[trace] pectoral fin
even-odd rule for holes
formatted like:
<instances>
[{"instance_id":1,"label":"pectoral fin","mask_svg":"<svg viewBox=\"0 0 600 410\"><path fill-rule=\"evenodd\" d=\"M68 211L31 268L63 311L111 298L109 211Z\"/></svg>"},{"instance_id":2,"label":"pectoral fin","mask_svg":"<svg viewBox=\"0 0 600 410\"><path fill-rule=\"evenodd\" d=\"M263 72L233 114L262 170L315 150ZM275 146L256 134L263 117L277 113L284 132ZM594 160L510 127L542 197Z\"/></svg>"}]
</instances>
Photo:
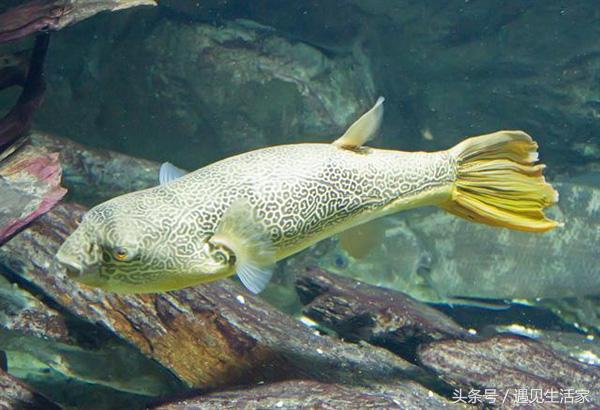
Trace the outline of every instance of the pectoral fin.
<instances>
[{"instance_id":1,"label":"pectoral fin","mask_svg":"<svg viewBox=\"0 0 600 410\"><path fill-rule=\"evenodd\" d=\"M334 140L333 145L343 148L355 149L360 147L365 143L375 137L376 134L380 127L382 120L384 110L383 107L384 98L380 96L374 106L349 127L343 135L335 141Z\"/></svg>"},{"instance_id":2,"label":"pectoral fin","mask_svg":"<svg viewBox=\"0 0 600 410\"><path fill-rule=\"evenodd\" d=\"M187 172L179 168L168 162L164 162L166 163L161 164L159 171L159 179L160 185L166 184L187 174Z\"/></svg>"},{"instance_id":3,"label":"pectoral fin","mask_svg":"<svg viewBox=\"0 0 600 410\"><path fill-rule=\"evenodd\" d=\"M236 272L239 278L246 288L252 293L257 294L261 292L265 289L271 278L273 273L273 268L261 268L247 264L245 265L240 265Z\"/></svg>"},{"instance_id":4,"label":"pectoral fin","mask_svg":"<svg viewBox=\"0 0 600 410\"><path fill-rule=\"evenodd\" d=\"M239 278L249 291L253 293L259 293L264 289L270 280L276 260L275 255L276 253L268 232L263 224L253 215L252 208L249 202L245 200L238 200L231 205L222 218L213 237L209 240L214 243L220 243L229 248L235 254L235 268Z\"/></svg>"}]
</instances>

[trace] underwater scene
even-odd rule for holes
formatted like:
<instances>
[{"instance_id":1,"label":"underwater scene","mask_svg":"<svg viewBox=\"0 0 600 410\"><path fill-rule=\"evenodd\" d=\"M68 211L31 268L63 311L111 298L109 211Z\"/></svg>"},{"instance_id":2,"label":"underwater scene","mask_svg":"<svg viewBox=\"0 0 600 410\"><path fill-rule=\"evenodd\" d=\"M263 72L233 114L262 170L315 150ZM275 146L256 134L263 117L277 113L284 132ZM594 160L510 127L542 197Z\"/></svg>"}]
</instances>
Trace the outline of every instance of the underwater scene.
<instances>
[{"instance_id":1,"label":"underwater scene","mask_svg":"<svg viewBox=\"0 0 600 410\"><path fill-rule=\"evenodd\" d=\"M600 409L600 9L598 1L385 0L0 0L0 409Z\"/></svg>"}]
</instances>

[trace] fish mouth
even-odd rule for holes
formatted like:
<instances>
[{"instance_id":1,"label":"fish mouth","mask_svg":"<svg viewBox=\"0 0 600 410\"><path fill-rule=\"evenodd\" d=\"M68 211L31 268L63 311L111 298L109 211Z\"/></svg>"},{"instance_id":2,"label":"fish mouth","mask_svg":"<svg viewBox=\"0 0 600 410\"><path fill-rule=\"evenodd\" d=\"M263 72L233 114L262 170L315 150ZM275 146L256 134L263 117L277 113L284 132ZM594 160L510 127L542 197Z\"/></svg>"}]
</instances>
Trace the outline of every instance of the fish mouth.
<instances>
[{"instance_id":1,"label":"fish mouth","mask_svg":"<svg viewBox=\"0 0 600 410\"><path fill-rule=\"evenodd\" d=\"M70 267L66 266L65 268L65 272L69 278L74 279L79 278L77 277L81 276L81 271L79 270L74 269Z\"/></svg>"},{"instance_id":2,"label":"fish mouth","mask_svg":"<svg viewBox=\"0 0 600 410\"><path fill-rule=\"evenodd\" d=\"M93 287L104 287L106 280L100 278L99 274L99 269L95 268L90 269L89 267L84 268L76 262L64 260L64 259L57 261L68 277L78 283Z\"/></svg>"},{"instance_id":3,"label":"fish mouth","mask_svg":"<svg viewBox=\"0 0 600 410\"><path fill-rule=\"evenodd\" d=\"M84 265L75 259L66 255L60 248L59 251L56 255L55 260L56 264L70 279L79 280L81 277L94 272L89 267Z\"/></svg>"},{"instance_id":4,"label":"fish mouth","mask_svg":"<svg viewBox=\"0 0 600 410\"><path fill-rule=\"evenodd\" d=\"M62 268L68 277L72 279L76 279L83 275L84 268L78 263L72 260L67 259L63 257L59 254L56 258L57 265Z\"/></svg>"}]
</instances>

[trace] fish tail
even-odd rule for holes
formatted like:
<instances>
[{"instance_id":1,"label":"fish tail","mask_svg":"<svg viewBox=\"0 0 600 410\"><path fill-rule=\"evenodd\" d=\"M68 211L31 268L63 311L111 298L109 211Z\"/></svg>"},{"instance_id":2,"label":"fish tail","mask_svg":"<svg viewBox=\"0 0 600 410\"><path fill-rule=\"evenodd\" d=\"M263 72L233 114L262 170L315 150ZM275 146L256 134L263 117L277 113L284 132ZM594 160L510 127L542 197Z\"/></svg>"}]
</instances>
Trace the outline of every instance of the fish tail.
<instances>
[{"instance_id":1,"label":"fish tail","mask_svg":"<svg viewBox=\"0 0 600 410\"><path fill-rule=\"evenodd\" d=\"M467 139L448 150L458 163L457 176L450 199L438 205L448 212L469 220L496 226L531 232L544 232L562 224L546 217L543 210L558 201L558 193L546 182L542 173L544 168L543 164L533 164L538 161L537 144L529 135L522 131L500 131Z\"/></svg>"}]
</instances>

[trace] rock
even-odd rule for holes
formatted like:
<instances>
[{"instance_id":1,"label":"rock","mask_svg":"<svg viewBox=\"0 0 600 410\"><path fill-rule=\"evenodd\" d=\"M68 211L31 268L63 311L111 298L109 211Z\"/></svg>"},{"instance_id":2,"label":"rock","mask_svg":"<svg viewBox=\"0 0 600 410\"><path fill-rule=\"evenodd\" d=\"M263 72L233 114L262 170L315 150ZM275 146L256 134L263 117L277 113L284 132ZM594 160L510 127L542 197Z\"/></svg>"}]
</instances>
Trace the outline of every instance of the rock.
<instances>
[{"instance_id":1,"label":"rock","mask_svg":"<svg viewBox=\"0 0 600 410\"><path fill-rule=\"evenodd\" d=\"M17 101L7 114L0 119L0 161L6 158L26 142L27 133L30 128L34 113L41 104L45 93L44 66L45 59L49 42L49 38L48 34L39 34L36 38L30 61L26 68L27 72L26 76L23 80L21 93ZM13 82L18 83L18 78L12 78ZM8 78L4 77L5 83Z\"/></svg>"},{"instance_id":2,"label":"rock","mask_svg":"<svg viewBox=\"0 0 600 410\"><path fill-rule=\"evenodd\" d=\"M170 11L183 16L201 21L206 21L210 22L222 20L225 15L230 15L229 8L232 2L229 0L207 0L200 2L192 2L184 0L160 0L160 6L170 10ZM233 8L237 7L233 4Z\"/></svg>"},{"instance_id":3,"label":"rock","mask_svg":"<svg viewBox=\"0 0 600 410\"><path fill-rule=\"evenodd\" d=\"M50 153L44 149L27 146L26 147L0 164L0 191L2 195L0 201L0 244L35 218L51 209L65 194L66 190L60 186L61 170L57 153Z\"/></svg>"},{"instance_id":4,"label":"rock","mask_svg":"<svg viewBox=\"0 0 600 410\"><path fill-rule=\"evenodd\" d=\"M406 355L408 350L414 349L414 345L427 341L449 338L468 338L468 333L451 319L440 312L400 292L370 285L314 268L310 268L297 275L296 285L301 301L305 306L303 310L304 314L318 323L335 331L340 337L350 340L364 340L375 345L385 347L395 352Z\"/></svg>"},{"instance_id":5,"label":"rock","mask_svg":"<svg viewBox=\"0 0 600 410\"><path fill-rule=\"evenodd\" d=\"M161 367L115 337L75 318L67 313L54 309L34 296L37 292L29 292L0 276L0 349L4 355L5 366L12 375L24 380L38 390L62 405L82 407L98 406L102 408L112 408L121 405L140 407L152 397L170 394L182 389L181 385ZM0 270L0 274L11 277L8 272Z\"/></svg>"},{"instance_id":6,"label":"rock","mask_svg":"<svg viewBox=\"0 0 600 410\"><path fill-rule=\"evenodd\" d=\"M459 405L453 406L445 399L410 381L372 387L354 387L331 383L325 383L308 380L293 380L281 382L211 393L164 403L150 408L163 410L206 409L212 408L227 409L303 409L308 408L331 409L341 409L392 408L417 409L466 408Z\"/></svg>"},{"instance_id":7,"label":"rock","mask_svg":"<svg viewBox=\"0 0 600 410\"><path fill-rule=\"evenodd\" d=\"M474 224L443 212L415 212L401 216L406 222L409 229L429 255L424 275L432 288L436 289L441 297L461 297L500 299L522 299L578 297L600 293L600 267L596 261L600 258L600 249L595 245L600 239L600 208L597 204L600 197L600 189L596 186L566 181L554 184L560 195L560 202L548 210L550 217L565 223L565 226L540 235L503 229L491 228L481 224Z\"/></svg>"},{"instance_id":8,"label":"rock","mask_svg":"<svg viewBox=\"0 0 600 410\"><path fill-rule=\"evenodd\" d=\"M535 388L544 393L553 391L561 402L553 402L551 396L546 396L544 402L533 403L533 408L565 408L565 397L575 397L577 391L588 400L584 403L567 402L569 408L595 408L600 402L600 368L586 365L559 354L548 347L536 341L515 336L500 335L482 341L474 342L458 340L448 340L432 342L421 347L418 352L418 357L421 363L434 371L447 381L465 390L464 395L470 389L492 389L501 398L509 395L506 403L516 407L523 402L519 402L519 389L526 389L530 394Z\"/></svg>"},{"instance_id":9,"label":"rock","mask_svg":"<svg viewBox=\"0 0 600 410\"><path fill-rule=\"evenodd\" d=\"M27 75L28 67L27 52L21 52L7 53L0 56L0 91L13 86L23 86Z\"/></svg>"},{"instance_id":10,"label":"rock","mask_svg":"<svg viewBox=\"0 0 600 410\"><path fill-rule=\"evenodd\" d=\"M568 5L543 1L533 6L525 2L513 2L493 5L485 2L447 2L442 5L433 5L426 2L339 0L288 3L275 0L231 0L210 15L204 8L185 8L179 5L186 0L169 0L165 5L176 8L194 18L210 19L213 15L251 19L276 28L294 39L312 44L333 54L342 54L361 47L369 59L377 89L386 96L386 113L382 138L386 146L411 150L447 149L465 136L482 134L499 129L525 129L540 142L541 159L550 165L548 172L563 172L575 166L597 162L600 157L600 148L597 136L600 132L598 122L600 94L597 78L600 62L596 38L600 37L597 6L592 2L579 2Z\"/></svg>"},{"instance_id":11,"label":"rock","mask_svg":"<svg viewBox=\"0 0 600 410\"><path fill-rule=\"evenodd\" d=\"M519 335L540 341L562 355L566 355L583 363L600 366L600 344L597 339L597 334L592 331L586 333L570 331L553 330L524 325L516 323L492 326L483 329L483 334L489 334L506 333Z\"/></svg>"},{"instance_id":12,"label":"rock","mask_svg":"<svg viewBox=\"0 0 600 410\"><path fill-rule=\"evenodd\" d=\"M77 26L69 32L60 32L53 40L53 50L48 62L49 93L44 109L36 118L38 127L60 135L70 135L89 145L103 147L162 162L168 160L191 171L225 156L264 146L284 143L332 140L374 103L376 95L368 64L361 55L331 56L311 46L279 36L274 29L249 22L227 22L219 27L198 23L182 24L150 11L141 10L133 15L118 15L108 23L100 18ZM74 54L82 45L85 38L84 52Z\"/></svg>"},{"instance_id":13,"label":"rock","mask_svg":"<svg viewBox=\"0 0 600 410\"><path fill-rule=\"evenodd\" d=\"M541 300L537 305L551 311L556 315L562 318L565 322L570 323L576 328L598 334L600 331L600 296L596 291L596 295L592 295L583 297L559 299L553 299Z\"/></svg>"},{"instance_id":14,"label":"rock","mask_svg":"<svg viewBox=\"0 0 600 410\"><path fill-rule=\"evenodd\" d=\"M69 342L69 330L65 319L60 313L44 304L31 294L19 288L16 284L12 284L2 276L0 276L0 309L0 329L7 331L17 332L21 335L26 335L41 339L65 342Z\"/></svg>"},{"instance_id":15,"label":"rock","mask_svg":"<svg viewBox=\"0 0 600 410\"><path fill-rule=\"evenodd\" d=\"M560 203L547 210L551 218L564 222L564 226L543 234L533 234L475 224L440 210L428 208L406 211L382 220L385 238L361 258L353 258L340 241L332 240L319 246L320 253L308 263L334 273L352 277L364 282L402 291L421 301L457 306L501 307L512 300L550 310L576 326L600 327L600 310L597 296L600 292L600 249L596 244L600 242L600 190L598 186L598 174L588 174L585 181L570 178L553 183L560 196ZM529 316L524 319L526 324L532 320ZM365 243L355 240L361 247Z\"/></svg>"},{"instance_id":16,"label":"rock","mask_svg":"<svg viewBox=\"0 0 600 410\"><path fill-rule=\"evenodd\" d=\"M120 296L81 286L68 279L65 273L54 268L50 263L59 245L74 227L85 211L82 207L61 204L0 248L0 264L8 268L24 281L30 283L66 310L93 323L97 323L134 345L145 354L158 362L190 386L206 388L278 380L292 374L305 378L352 383L421 375L420 370L383 349L363 348L313 334L312 330L274 309L245 291L238 284L225 280L174 292L157 294Z\"/></svg>"},{"instance_id":17,"label":"rock","mask_svg":"<svg viewBox=\"0 0 600 410\"><path fill-rule=\"evenodd\" d=\"M0 408L7 409L32 409L49 410L60 409L60 407L50 401L24 384L6 373L2 370L0 370Z\"/></svg>"},{"instance_id":18,"label":"rock","mask_svg":"<svg viewBox=\"0 0 600 410\"><path fill-rule=\"evenodd\" d=\"M377 45L371 54L375 75L390 85L390 107L388 119L396 124L393 139L401 138L405 147L427 149L448 147L467 135L477 135L497 129L525 129L540 142L541 160L548 164L550 173L563 172L571 166L598 160L600 153L597 135L600 131L598 119L600 94L597 78L600 62L596 38L600 37L596 4L583 2L569 5L547 2L530 7L524 3L513 2L495 6L477 2L457 3L449 2L439 7L424 3L398 4L382 1L372 2L352 1L371 17L371 27L378 27L372 39Z\"/></svg>"},{"instance_id":19,"label":"rock","mask_svg":"<svg viewBox=\"0 0 600 410\"><path fill-rule=\"evenodd\" d=\"M102 0L98 1L80 0L33 0L12 8L0 15L0 43L17 40L39 31L59 30L67 26L88 18L102 11L114 11L141 5L156 5L155 0Z\"/></svg>"}]
</instances>

